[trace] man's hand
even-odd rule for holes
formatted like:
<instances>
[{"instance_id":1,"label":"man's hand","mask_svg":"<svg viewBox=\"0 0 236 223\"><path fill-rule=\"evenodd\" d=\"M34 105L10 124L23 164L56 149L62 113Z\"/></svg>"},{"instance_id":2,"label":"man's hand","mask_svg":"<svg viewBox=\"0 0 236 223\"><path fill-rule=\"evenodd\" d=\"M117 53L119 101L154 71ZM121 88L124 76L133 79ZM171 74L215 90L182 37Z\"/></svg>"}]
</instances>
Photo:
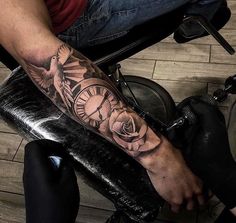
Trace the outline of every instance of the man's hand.
<instances>
[{"instance_id":1,"label":"man's hand","mask_svg":"<svg viewBox=\"0 0 236 223\"><path fill-rule=\"evenodd\" d=\"M180 109L188 105L197 117L197 122L195 126L189 126L185 133L185 138L187 147L185 151L186 158L188 161L192 169L210 188L228 208L232 208L236 206L236 164L231 154L226 126L224 117L217 107L207 103L200 97L192 97L181 102Z\"/></svg>"},{"instance_id":2,"label":"man's hand","mask_svg":"<svg viewBox=\"0 0 236 223\"><path fill-rule=\"evenodd\" d=\"M62 146L58 143L47 140L39 140L27 144L25 149L24 172L23 179L25 195L26 215L26 223L74 223L78 212L79 204L79 192L75 174L73 168L68 164L64 155ZM49 158L49 156L56 156L63 157L61 165L59 168L53 165L52 161Z\"/></svg>"},{"instance_id":3,"label":"man's hand","mask_svg":"<svg viewBox=\"0 0 236 223\"><path fill-rule=\"evenodd\" d=\"M202 183L200 179L193 174L187 166L180 151L172 146L163 136L162 138L162 143L160 147L154 152L145 157L141 157L142 162L147 168L147 172L153 185L157 191L171 206L172 211L178 212L180 208L185 203L187 210L192 210L196 204L204 205L204 197L202 191Z\"/></svg>"}]
</instances>

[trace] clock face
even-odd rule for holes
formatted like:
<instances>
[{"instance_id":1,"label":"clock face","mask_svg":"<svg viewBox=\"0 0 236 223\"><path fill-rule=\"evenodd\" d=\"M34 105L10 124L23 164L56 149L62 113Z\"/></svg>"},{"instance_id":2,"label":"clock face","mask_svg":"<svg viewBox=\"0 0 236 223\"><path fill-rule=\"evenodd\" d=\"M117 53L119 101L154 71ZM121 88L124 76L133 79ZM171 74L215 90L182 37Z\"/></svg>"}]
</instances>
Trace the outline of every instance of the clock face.
<instances>
[{"instance_id":1,"label":"clock face","mask_svg":"<svg viewBox=\"0 0 236 223\"><path fill-rule=\"evenodd\" d=\"M110 116L110 113L112 109L118 102L117 98L114 95L109 89L103 86L99 86L97 85L95 86L91 86L86 88L81 92L78 94L75 100L75 105L74 110L78 118L84 122L89 124L93 127L99 127L99 124Z\"/></svg>"}]
</instances>

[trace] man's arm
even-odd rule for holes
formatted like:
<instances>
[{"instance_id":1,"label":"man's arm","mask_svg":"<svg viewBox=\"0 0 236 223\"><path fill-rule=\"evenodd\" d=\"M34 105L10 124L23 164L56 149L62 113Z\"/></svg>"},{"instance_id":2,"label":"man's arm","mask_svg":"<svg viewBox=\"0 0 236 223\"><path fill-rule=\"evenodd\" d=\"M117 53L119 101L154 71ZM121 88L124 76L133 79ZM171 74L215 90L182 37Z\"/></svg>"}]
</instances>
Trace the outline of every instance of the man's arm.
<instances>
[{"instance_id":1,"label":"man's arm","mask_svg":"<svg viewBox=\"0 0 236 223\"><path fill-rule=\"evenodd\" d=\"M0 7L5 10L0 10L0 42L15 58L24 68L32 80L43 93L48 96L57 107L79 123L103 136L117 145L143 165L147 170L153 184L157 190L173 207L177 207L182 203L184 199L188 199L188 208L191 209L193 205L192 197L196 194L201 201L201 183L191 172L187 167L180 153L162 136L155 134L145 121L136 114L125 102L120 94L102 71L98 68L88 59L55 37L51 31L51 25L49 16L43 0L39 0L35 1L29 0L16 1L12 0L0 0Z\"/></svg>"},{"instance_id":2,"label":"man's arm","mask_svg":"<svg viewBox=\"0 0 236 223\"><path fill-rule=\"evenodd\" d=\"M131 156L137 157L144 152L149 152L158 148L161 143L161 138L157 136L144 120L137 115L125 102L120 94L104 73L95 66L85 57L67 45L62 44L57 47L55 54L53 51L41 62L34 62L32 54L27 58L23 58L23 64L27 72L32 80L44 94L48 96L58 108L79 123L94 131L113 143L120 147Z\"/></svg>"}]
</instances>

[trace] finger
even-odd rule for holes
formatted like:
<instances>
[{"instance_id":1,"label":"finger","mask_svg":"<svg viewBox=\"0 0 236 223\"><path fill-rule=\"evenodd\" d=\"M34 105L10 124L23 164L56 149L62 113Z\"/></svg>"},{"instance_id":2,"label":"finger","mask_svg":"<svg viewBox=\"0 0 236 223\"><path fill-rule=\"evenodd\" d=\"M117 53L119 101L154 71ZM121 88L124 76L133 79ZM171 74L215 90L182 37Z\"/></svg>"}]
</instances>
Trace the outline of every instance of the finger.
<instances>
[{"instance_id":1,"label":"finger","mask_svg":"<svg viewBox=\"0 0 236 223\"><path fill-rule=\"evenodd\" d=\"M186 209L190 211L194 209L195 205L196 205L194 200L193 199L189 199L187 202Z\"/></svg>"},{"instance_id":2,"label":"finger","mask_svg":"<svg viewBox=\"0 0 236 223\"><path fill-rule=\"evenodd\" d=\"M201 195L197 195L197 198L198 204L202 206L203 205L206 203L204 196L205 195L199 194Z\"/></svg>"}]
</instances>

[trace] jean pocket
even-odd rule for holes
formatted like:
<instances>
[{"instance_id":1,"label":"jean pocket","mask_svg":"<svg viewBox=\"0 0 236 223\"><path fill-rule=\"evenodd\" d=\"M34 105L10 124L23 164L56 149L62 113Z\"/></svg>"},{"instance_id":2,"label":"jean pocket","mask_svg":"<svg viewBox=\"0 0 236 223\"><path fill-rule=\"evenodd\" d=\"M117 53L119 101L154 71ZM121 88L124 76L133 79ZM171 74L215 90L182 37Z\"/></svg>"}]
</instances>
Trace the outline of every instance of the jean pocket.
<instances>
[{"instance_id":1,"label":"jean pocket","mask_svg":"<svg viewBox=\"0 0 236 223\"><path fill-rule=\"evenodd\" d=\"M88 41L88 45L91 46L102 44L113 40L123 36L127 34L129 32L127 31L123 31L115 33L114 33L110 35L108 35L92 38L94 39L89 39Z\"/></svg>"}]
</instances>

